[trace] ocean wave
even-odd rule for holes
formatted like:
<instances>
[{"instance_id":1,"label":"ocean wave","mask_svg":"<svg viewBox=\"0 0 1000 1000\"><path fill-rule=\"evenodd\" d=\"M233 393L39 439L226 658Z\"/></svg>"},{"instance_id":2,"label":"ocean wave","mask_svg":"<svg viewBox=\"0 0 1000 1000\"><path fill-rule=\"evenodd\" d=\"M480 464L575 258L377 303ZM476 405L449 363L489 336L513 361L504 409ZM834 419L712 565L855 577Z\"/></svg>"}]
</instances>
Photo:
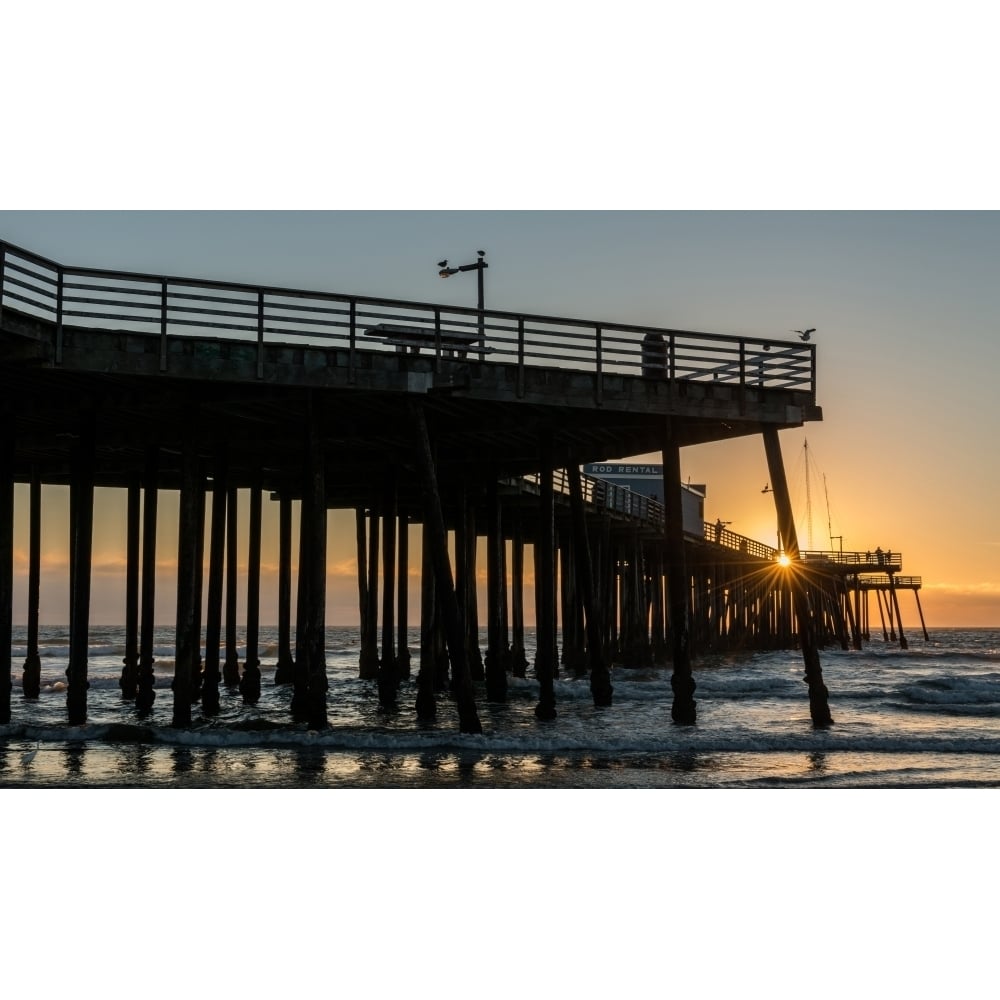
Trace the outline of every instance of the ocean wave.
<instances>
[{"instance_id":1,"label":"ocean wave","mask_svg":"<svg viewBox=\"0 0 1000 1000\"><path fill-rule=\"evenodd\" d=\"M332 728L317 731L259 721L255 726L215 724L184 729L127 723L106 723L65 726L14 724L0 727L0 738L11 752L22 752L26 743L37 743L42 751L88 746L103 747L130 744L208 749L239 749L256 748L392 754L450 751L505 755L520 758L559 754L582 755L637 754L649 755L794 752L817 753L1000 754L1000 737L923 734L911 735L803 730L799 732L765 735L760 733L708 734L702 737L667 729L662 736L619 734L612 738L598 740L584 732L559 734L540 731L509 733L487 731L474 735L432 728L404 732L356 727Z\"/></svg>"}]
</instances>

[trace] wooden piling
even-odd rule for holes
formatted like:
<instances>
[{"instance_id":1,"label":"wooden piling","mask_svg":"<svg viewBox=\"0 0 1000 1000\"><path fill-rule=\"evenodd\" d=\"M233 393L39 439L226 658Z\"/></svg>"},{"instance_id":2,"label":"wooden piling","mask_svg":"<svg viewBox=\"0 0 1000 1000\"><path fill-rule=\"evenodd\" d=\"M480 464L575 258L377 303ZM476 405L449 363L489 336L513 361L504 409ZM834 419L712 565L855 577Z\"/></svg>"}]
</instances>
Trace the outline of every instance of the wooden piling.
<instances>
[{"instance_id":1,"label":"wooden piling","mask_svg":"<svg viewBox=\"0 0 1000 1000\"><path fill-rule=\"evenodd\" d=\"M667 568L667 584L672 662L671 686L673 694L671 716L676 723L688 724L696 722L696 702L693 696L697 686L692 673L690 654L690 633L688 591L688 576L686 571L683 530L682 487L680 468L680 448L668 419L662 452L664 488L664 538Z\"/></svg>"},{"instance_id":2,"label":"wooden piling","mask_svg":"<svg viewBox=\"0 0 1000 1000\"><path fill-rule=\"evenodd\" d=\"M377 683L380 707L385 711L396 711L398 707L397 700L398 679L396 674L394 633L395 623L395 587L397 492L394 475L390 473L384 485L382 506L383 532L382 650L378 668Z\"/></svg>"},{"instance_id":3,"label":"wooden piling","mask_svg":"<svg viewBox=\"0 0 1000 1000\"><path fill-rule=\"evenodd\" d=\"M287 685L292 683L294 678L294 661L291 648L291 573L292 551L292 499L284 489L279 496L279 564L278 587L278 649L274 680L274 685Z\"/></svg>"},{"instance_id":4,"label":"wooden piling","mask_svg":"<svg viewBox=\"0 0 1000 1000\"><path fill-rule=\"evenodd\" d=\"M363 589L364 604L361 619L361 634L359 668L359 678L366 680L377 680L379 667L377 618L378 612L378 563L380 540L379 516L376 508L372 505L367 518L368 531L367 544L367 556L364 560L367 571ZM359 547L359 573L362 572L363 549Z\"/></svg>"},{"instance_id":5,"label":"wooden piling","mask_svg":"<svg viewBox=\"0 0 1000 1000\"><path fill-rule=\"evenodd\" d=\"M0 430L0 724L6 725L11 722L12 692L11 672L12 664L11 650L13 626L12 619L12 609L14 589L13 565L14 559L14 455L15 417L9 406L4 406L0 419L2 423Z\"/></svg>"},{"instance_id":6,"label":"wooden piling","mask_svg":"<svg viewBox=\"0 0 1000 1000\"><path fill-rule=\"evenodd\" d=\"M198 547L198 460L194 425L190 424L184 430L181 459L181 482L179 503L175 643L175 665L173 683L173 706L172 725L176 728L187 728L191 725L192 685L196 653L200 637L196 632L196 563Z\"/></svg>"},{"instance_id":7,"label":"wooden piling","mask_svg":"<svg viewBox=\"0 0 1000 1000\"><path fill-rule=\"evenodd\" d=\"M138 477L133 477L127 486L126 568L125 647L122 672L119 682L122 700L135 701L138 683L139 578L141 484Z\"/></svg>"},{"instance_id":8,"label":"wooden piling","mask_svg":"<svg viewBox=\"0 0 1000 1000\"><path fill-rule=\"evenodd\" d=\"M436 678L436 629L434 568L431 551L433 540L428 519L425 517L422 524L420 651L417 685L416 712L418 719L425 722L433 720L436 716L436 700L435 696Z\"/></svg>"},{"instance_id":9,"label":"wooden piling","mask_svg":"<svg viewBox=\"0 0 1000 1000\"><path fill-rule=\"evenodd\" d=\"M571 510L576 556L575 564L578 586L585 619L587 653L590 669L590 685L595 707L609 707L613 702L613 689L602 639L600 624L600 613L594 588L593 573L583 500L579 466L572 461L568 467Z\"/></svg>"},{"instance_id":10,"label":"wooden piling","mask_svg":"<svg viewBox=\"0 0 1000 1000\"><path fill-rule=\"evenodd\" d=\"M899 642L900 648L904 650L908 649L908 642L904 634L897 594L894 581L894 574L889 572L889 592L895 612L895 617L899 627Z\"/></svg>"},{"instance_id":11,"label":"wooden piling","mask_svg":"<svg viewBox=\"0 0 1000 1000\"><path fill-rule=\"evenodd\" d=\"M398 514L397 547L397 626L396 667L397 683L411 678L411 658L408 643L408 626L409 614L408 610L409 556L409 516L405 510L400 510Z\"/></svg>"},{"instance_id":12,"label":"wooden piling","mask_svg":"<svg viewBox=\"0 0 1000 1000\"><path fill-rule=\"evenodd\" d=\"M218 715L220 710L220 684L222 680L221 661L222 614L223 588L225 568L226 514L228 483L228 462L225 453L220 451L216 456L213 472L213 480L209 537L209 569L206 616L204 674L201 696L203 714L208 717Z\"/></svg>"},{"instance_id":13,"label":"wooden piling","mask_svg":"<svg viewBox=\"0 0 1000 1000\"><path fill-rule=\"evenodd\" d=\"M25 698L34 700L40 696L39 614L40 596L40 547L41 509L41 484L38 466L32 466L29 492L29 560L27 610L27 649L22 678L22 691Z\"/></svg>"},{"instance_id":14,"label":"wooden piling","mask_svg":"<svg viewBox=\"0 0 1000 1000\"><path fill-rule=\"evenodd\" d=\"M511 669L513 677L522 678L526 677L527 663L525 651L524 596L524 548L523 529L519 510L515 516L511 552L511 573L512 577L511 590L512 645L511 654Z\"/></svg>"},{"instance_id":15,"label":"wooden piling","mask_svg":"<svg viewBox=\"0 0 1000 1000\"><path fill-rule=\"evenodd\" d=\"M144 718L151 713L156 696L155 687L154 659L156 536L157 525L159 448L154 445L146 449L142 481L143 493L140 647L136 707L139 717Z\"/></svg>"},{"instance_id":16,"label":"wooden piling","mask_svg":"<svg viewBox=\"0 0 1000 1000\"><path fill-rule=\"evenodd\" d=\"M507 696L506 650L503 643L501 585L503 566L503 555L502 550L504 545L498 487L495 479L491 479L487 488L487 651L485 663L485 672L487 701L495 703L505 703Z\"/></svg>"},{"instance_id":17,"label":"wooden piling","mask_svg":"<svg viewBox=\"0 0 1000 1000\"><path fill-rule=\"evenodd\" d=\"M225 616L226 638L226 654L223 669L223 681L226 687L233 688L238 687L240 676L237 641L237 615L238 543L237 523L238 513L238 490L234 484L230 484L227 493L226 536L226 607Z\"/></svg>"},{"instance_id":18,"label":"wooden piling","mask_svg":"<svg viewBox=\"0 0 1000 1000\"><path fill-rule=\"evenodd\" d=\"M193 643L191 681L191 705L197 704L201 696L203 681L203 664L201 650L203 592L204 578L204 550L207 486L199 462L196 494L195 548L194 575L194 613L192 629Z\"/></svg>"},{"instance_id":19,"label":"wooden piling","mask_svg":"<svg viewBox=\"0 0 1000 1000\"><path fill-rule=\"evenodd\" d=\"M94 472L96 429L96 416L92 409L86 408L80 413L78 435L73 451L71 489L71 561L70 632L67 699L68 722L72 725L83 725L87 719L89 619L91 590L93 505L94 497Z\"/></svg>"},{"instance_id":20,"label":"wooden piling","mask_svg":"<svg viewBox=\"0 0 1000 1000\"><path fill-rule=\"evenodd\" d=\"M540 442L539 499L539 524L535 552L536 607L537 611L535 672L539 683L539 700L535 709L536 717L542 720L554 720L557 715L554 686L556 669L555 646L555 564L554 535L553 446L551 432L543 432Z\"/></svg>"},{"instance_id":21,"label":"wooden piling","mask_svg":"<svg viewBox=\"0 0 1000 1000\"><path fill-rule=\"evenodd\" d=\"M829 694L823 680L810 605L805 582L777 431L774 427L765 427L762 433L773 495L775 500L779 531L784 547L784 551L790 562L787 568L792 601L798 625L799 639L805 667L805 681L808 685L811 717L815 726L826 726L833 722L828 703Z\"/></svg>"},{"instance_id":22,"label":"wooden piling","mask_svg":"<svg viewBox=\"0 0 1000 1000\"><path fill-rule=\"evenodd\" d=\"M327 555L327 519L325 461L322 435L310 398L305 491L309 498L308 546L310 551L308 562L308 604L305 622L308 683L307 723L312 730L325 729L328 725L327 704L326 700L329 684L326 672L325 647L325 622Z\"/></svg>"},{"instance_id":23,"label":"wooden piling","mask_svg":"<svg viewBox=\"0 0 1000 1000\"><path fill-rule=\"evenodd\" d=\"M259 470L254 476L250 491L246 620L246 648L243 674L239 682L239 689L245 704L254 705L260 700L261 678L259 651L261 548L262 516L262 488Z\"/></svg>"},{"instance_id":24,"label":"wooden piling","mask_svg":"<svg viewBox=\"0 0 1000 1000\"><path fill-rule=\"evenodd\" d=\"M428 429L423 407L414 401L409 407L414 429L426 518L429 524L430 546L437 585L437 594L442 610L451 662L461 733L482 733L482 728L476 707L474 690L465 652L465 636L448 555L447 538Z\"/></svg>"}]
</instances>

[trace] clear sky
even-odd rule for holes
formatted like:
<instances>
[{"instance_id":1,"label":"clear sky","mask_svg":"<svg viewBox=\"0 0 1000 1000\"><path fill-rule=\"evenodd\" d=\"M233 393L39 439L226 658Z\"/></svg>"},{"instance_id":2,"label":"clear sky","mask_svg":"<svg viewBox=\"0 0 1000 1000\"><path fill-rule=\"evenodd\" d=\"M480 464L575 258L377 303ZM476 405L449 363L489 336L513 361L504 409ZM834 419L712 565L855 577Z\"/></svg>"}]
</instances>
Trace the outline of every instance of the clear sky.
<instances>
[{"instance_id":1,"label":"clear sky","mask_svg":"<svg viewBox=\"0 0 1000 1000\"><path fill-rule=\"evenodd\" d=\"M825 419L780 436L802 547L847 550L890 549L904 553L904 572L923 576L922 602L929 625L1000 625L1000 531L993 516L1000 483L994 445L1000 409L994 382L1000 363L1000 314L994 266L1000 257L1000 215L991 212L715 211L81 211L0 211L2 237L65 263L473 305L476 285L471 275L440 281L435 263L444 257L460 264L487 249L486 300L489 307L794 340L793 328L817 327L818 397ZM768 477L760 439L683 449L682 476L707 485L706 519L732 521L732 530L772 543L776 540L773 498L760 492ZM108 575L93 620L113 621L122 546L121 502L109 497L96 531L95 571ZM332 521L330 622L354 621L353 522ZM51 590L65 563L64 525L46 531ZM62 589L43 603L50 621L61 621ZM161 585L159 621L171 621L169 596ZM916 608L903 600L904 623L916 621ZM804 441L809 443L808 506ZM172 546L161 542L161 558L173 556Z\"/></svg>"}]
</instances>

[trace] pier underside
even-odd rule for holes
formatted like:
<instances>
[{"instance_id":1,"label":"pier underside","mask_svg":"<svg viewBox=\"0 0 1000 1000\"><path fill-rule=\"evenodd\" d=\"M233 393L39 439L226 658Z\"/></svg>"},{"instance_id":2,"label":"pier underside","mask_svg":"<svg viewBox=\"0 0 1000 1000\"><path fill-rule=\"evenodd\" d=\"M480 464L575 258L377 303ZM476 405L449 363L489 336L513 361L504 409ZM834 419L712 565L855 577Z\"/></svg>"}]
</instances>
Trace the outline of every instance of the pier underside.
<instances>
[{"instance_id":1,"label":"pier underside","mask_svg":"<svg viewBox=\"0 0 1000 1000\"><path fill-rule=\"evenodd\" d=\"M54 365L52 325L4 309L3 313L4 336L0 341L0 382L7 412L15 418L15 477L26 482L32 467L41 469L45 483L68 483L72 448L82 410L92 411L97 424L94 470L96 486L123 486L142 468L146 449L153 443L162 448L160 487L178 489L181 473L180 452L193 424L198 455L209 461L226 448L231 483L248 488L261 475L264 489L298 496L306 426L316 427L328 465L327 506L335 509L365 503L372 485L390 465L399 471L400 502L418 506L419 486L413 467L414 440L409 408L415 400L423 407L430 430L443 497L453 484L525 475L539 471L540 441L550 437L555 467L660 451L667 419L679 447L761 433L763 426L795 427L822 414L803 392L743 388L699 382L673 384L636 375L604 376L600 403L595 402L595 375L552 368L536 368L387 352L301 347L268 347L259 379L255 347L212 338L180 338L171 342L168 373L162 374L158 338L117 331L66 331L60 365Z\"/></svg>"}]
</instances>

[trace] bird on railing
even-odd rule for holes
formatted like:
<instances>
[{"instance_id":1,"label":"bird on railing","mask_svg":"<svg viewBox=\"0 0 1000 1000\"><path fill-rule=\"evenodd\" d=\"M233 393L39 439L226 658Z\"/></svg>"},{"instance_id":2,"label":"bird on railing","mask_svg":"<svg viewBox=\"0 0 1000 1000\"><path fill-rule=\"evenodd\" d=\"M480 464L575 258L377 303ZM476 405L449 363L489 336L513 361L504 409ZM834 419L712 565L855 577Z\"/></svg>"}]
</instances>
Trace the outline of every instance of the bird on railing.
<instances>
[{"instance_id":1,"label":"bird on railing","mask_svg":"<svg viewBox=\"0 0 1000 1000\"><path fill-rule=\"evenodd\" d=\"M769 482L766 482L764 487L761 491L762 494L766 494L772 492L772 491L769 485Z\"/></svg>"},{"instance_id":2,"label":"bird on railing","mask_svg":"<svg viewBox=\"0 0 1000 1000\"><path fill-rule=\"evenodd\" d=\"M801 340L805 341L809 340L812 333L816 332L816 328L811 328L804 330L796 330L790 331L799 334Z\"/></svg>"}]
</instances>

